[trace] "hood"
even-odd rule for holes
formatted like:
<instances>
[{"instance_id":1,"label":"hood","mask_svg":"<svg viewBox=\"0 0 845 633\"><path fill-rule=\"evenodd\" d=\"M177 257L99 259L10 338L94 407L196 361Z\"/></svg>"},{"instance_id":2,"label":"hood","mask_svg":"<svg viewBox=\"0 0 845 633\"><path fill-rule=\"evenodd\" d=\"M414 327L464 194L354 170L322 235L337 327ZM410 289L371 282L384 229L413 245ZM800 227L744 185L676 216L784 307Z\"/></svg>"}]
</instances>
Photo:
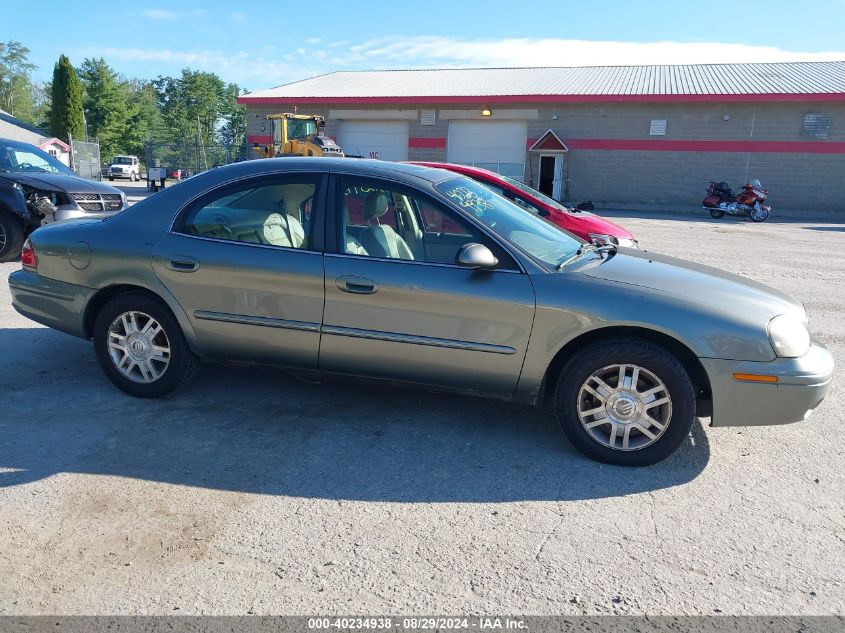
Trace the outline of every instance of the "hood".
<instances>
[{"instance_id":1,"label":"hood","mask_svg":"<svg viewBox=\"0 0 845 633\"><path fill-rule=\"evenodd\" d=\"M766 285L722 270L668 256L632 249L620 249L615 256L603 260L601 264L583 269L583 274L594 278L646 288L675 295L690 303L705 304L708 308L728 312L756 313L760 318L769 319L779 314L791 314L806 321L806 313L801 303L790 296Z\"/></svg>"},{"instance_id":2,"label":"hood","mask_svg":"<svg viewBox=\"0 0 845 633\"><path fill-rule=\"evenodd\" d=\"M41 190L80 193L121 193L118 189L103 183L73 175L34 172L1 172L0 176L14 182Z\"/></svg>"},{"instance_id":3,"label":"hood","mask_svg":"<svg viewBox=\"0 0 845 633\"><path fill-rule=\"evenodd\" d=\"M623 227L608 219L591 213L582 211L572 212L554 211L555 214L566 215L568 225L586 234L590 233L611 235L620 238L634 239L633 234Z\"/></svg>"}]
</instances>

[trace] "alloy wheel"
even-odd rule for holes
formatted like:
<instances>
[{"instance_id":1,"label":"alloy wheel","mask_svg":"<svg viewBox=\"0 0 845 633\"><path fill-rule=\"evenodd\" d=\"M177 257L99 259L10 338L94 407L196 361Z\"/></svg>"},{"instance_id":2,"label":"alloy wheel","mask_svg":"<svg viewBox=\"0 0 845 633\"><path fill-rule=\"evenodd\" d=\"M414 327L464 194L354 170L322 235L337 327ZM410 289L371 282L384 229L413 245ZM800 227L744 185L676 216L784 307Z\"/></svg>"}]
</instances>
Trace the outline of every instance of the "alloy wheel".
<instances>
[{"instance_id":1,"label":"alloy wheel","mask_svg":"<svg viewBox=\"0 0 845 633\"><path fill-rule=\"evenodd\" d=\"M630 451L642 449L655 443L668 428L672 414L672 402L670 393L661 379L649 370L634 364L612 364L604 367L592 373L583 383L578 394L577 411L582 427L596 442L615 450Z\"/></svg>"},{"instance_id":2,"label":"alloy wheel","mask_svg":"<svg viewBox=\"0 0 845 633\"><path fill-rule=\"evenodd\" d=\"M169 366L171 355L170 342L164 329L158 321L144 312L131 311L120 314L111 324L108 331L108 351L115 368L128 379L137 383L148 384L160 379Z\"/></svg>"}]
</instances>

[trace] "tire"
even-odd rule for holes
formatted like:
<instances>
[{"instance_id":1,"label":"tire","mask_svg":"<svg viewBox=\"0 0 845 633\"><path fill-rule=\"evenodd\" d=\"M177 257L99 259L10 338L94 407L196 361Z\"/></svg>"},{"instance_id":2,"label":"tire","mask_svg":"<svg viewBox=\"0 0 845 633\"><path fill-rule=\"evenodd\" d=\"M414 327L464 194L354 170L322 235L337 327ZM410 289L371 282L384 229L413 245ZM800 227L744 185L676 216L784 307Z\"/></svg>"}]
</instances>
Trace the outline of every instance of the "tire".
<instances>
[{"instance_id":1,"label":"tire","mask_svg":"<svg viewBox=\"0 0 845 633\"><path fill-rule=\"evenodd\" d=\"M714 218L718 219L723 217L725 214L723 211L715 209L711 209L710 211L710 215Z\"/></svg>"},{"instance_id":2,"label":"tire","mask_svg":"<svg viewBox=\"0 0 845 633\"><path fill-rule=\"evenodd\" d=\"M130 180L131 182L135 182L137 179L137 178L134 172L130 174Z\"/></svg>"},{"instance_id":3,"label":"tire","mask_svg":"<svg viewBox=\"0 0 845 633\"><path fill-rule=\"evenodd\" d=\"M755 216L753 209L749 215L752 222L760 223L765 221L769 218L770 212L765 210L761 210L759 214Z\"/></svg>"},{"instance_id":4,"label":"tire","mask_svg":"<svg viewBox=\"0 0 845 633\"><path fill-rule=\"evenodd\" d=\"M132 292L119 295L107 303L97 316L93 331L95 354L100 365L109 380L117 387L129 395L141 398L156 398L168 394L192 378L200 367L201 359L191 350L177 321L167 306L157 299L143 293ZM153 320L162 329L151 337L142 331ZM170 351L165 355L161 352L165 348ZM156 326L150 326L150 331L156 330ZM123 369L118 369L118 358L121 365Z\"/></svg>"},{"instance_id":5,"label":"tire","mask_svg":"<svg viewBox=\"0 0 845 633\"><path fill-rule=\"evenodd\" d=\"M114 177L113 176L109 176L108 179L110 181L114 181Z\"/></svg>"},{"instance_id":6,"label":"tire","mask_svg":"<svg viewBox=\"0 0 845 633\"><path fill-rule=\"evenodd\" d=\"M14 261L20 258L21 251L25 238L23 225L14 217L6 212L0 211L0 263Z\"/></svg>"},{"instance_id":7,"label":"tire","mask_svg":"<svg viewBox=\"0 0 845 633\"><path fill-rule=\"evenodd\" d=\"M672 454L688 437L695 418L696 405L694 387L684 367L676 357L659 345L637 338L612 338L586 346L575 353L564 366L558 378L555 393L555 406L559 424L571 443L586 456L601 462L623 466L647 466L657 463ZM626 366L624 387L618 391L619 364ZM611 389L610 396L593 378L597 375L605 377L604 385ZM655 389L654 378L663 387L651 395L639 395ZM630 383L634 374L637 367L637 387L632 391ZM649 413L657 424L652 425L640 413ZM656 405L650 404L667 398L667 402ZM592 394L604 396L603 402ZM643 426L649 434L641 432Z\"/></svg>"}]
</instances>

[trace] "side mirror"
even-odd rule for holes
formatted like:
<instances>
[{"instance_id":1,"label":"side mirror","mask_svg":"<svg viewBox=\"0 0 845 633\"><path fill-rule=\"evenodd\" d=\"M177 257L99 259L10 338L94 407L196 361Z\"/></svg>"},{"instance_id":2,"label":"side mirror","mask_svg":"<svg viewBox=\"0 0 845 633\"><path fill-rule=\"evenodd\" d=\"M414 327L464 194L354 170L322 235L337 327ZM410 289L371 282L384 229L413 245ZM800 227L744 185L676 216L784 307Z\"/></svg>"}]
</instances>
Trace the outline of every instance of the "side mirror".
<instances>
[{"instance_id":1,"label":"side mirror","mask_svg":"<svg viewBox=\"0 0 845 633\"><path fill-rule=\"evenodd\" d=\"M493 254L488 247L478 243L467 243L461 247L456 256L456 264L462 267L478 269L486 269L495 267L498 263L498 259Z\"/></svg>"},{"instance_id":2,"label":"side mirror","mask_svg":"<svg viewBox=\"0 0 845 633\"><path fill-rule=\"evenodd\" d=\"M551 214L550 213L548 210L544 209L539 209L538 211L538 215L541 217L547 217Z\"/></svg>"}]
</instances>

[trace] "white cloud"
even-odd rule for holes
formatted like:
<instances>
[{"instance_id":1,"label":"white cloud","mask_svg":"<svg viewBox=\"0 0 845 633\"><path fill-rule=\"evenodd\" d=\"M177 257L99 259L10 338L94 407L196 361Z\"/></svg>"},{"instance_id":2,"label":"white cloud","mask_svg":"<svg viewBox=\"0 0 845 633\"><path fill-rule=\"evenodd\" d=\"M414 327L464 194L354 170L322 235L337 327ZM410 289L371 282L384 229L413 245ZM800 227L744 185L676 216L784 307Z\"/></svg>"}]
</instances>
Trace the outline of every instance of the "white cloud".
<instances>
[{"instance_id":1,"label":"white cloud","mask_svg":"<svg viewBox=\"0 0 845 633\"><path fill-rule=\"evenodd\" d=\"M764 62L845 60L845 51L805 53L773 47L738 44L694 42L666 42L633 43L627 42L516 38L472 40L427 36L382 38L354 43L343 41L326 43L331 52L278 45L275 49L257 44L252 49L229 52L214 50L179 50L136 48L89 49L80 51L81 56L103 56L107 59L134 64L122 71L127 74L149 77L161 74L175 74L185 66L218 73L222 78L253 90L263 89L333 71L395 68L557 66Z\"/></svg>"},{"instance_id":2,"label":"white cloud","mask_svg":"<svg viewBox=\"0 0 845 633\"><path fill-rule=\"evenodd\" d=\"M394 66L408 67L465 66L493 67L538 66L569 66L719 63L806 61L845 59L845 51L834 51L810 53L785 50L777 47L721 43L664 41L647 43L558 39L511 38L478 40L464 40L431 36L421 36L409 38L392 37L375 39L349 47L353 62L382 68Z\"/></svg>"},{"instance_id":3,"label":"white cloud","mask_svg":"<svg viewBox=\"0 0 845 633\"><path fill-rule=\"evenodd\" d=\"M148 19L157 20L175 20L179 18L179 14L173 11L164 9L144 9L141 14Z\"/></svg>"}]
</instances>

